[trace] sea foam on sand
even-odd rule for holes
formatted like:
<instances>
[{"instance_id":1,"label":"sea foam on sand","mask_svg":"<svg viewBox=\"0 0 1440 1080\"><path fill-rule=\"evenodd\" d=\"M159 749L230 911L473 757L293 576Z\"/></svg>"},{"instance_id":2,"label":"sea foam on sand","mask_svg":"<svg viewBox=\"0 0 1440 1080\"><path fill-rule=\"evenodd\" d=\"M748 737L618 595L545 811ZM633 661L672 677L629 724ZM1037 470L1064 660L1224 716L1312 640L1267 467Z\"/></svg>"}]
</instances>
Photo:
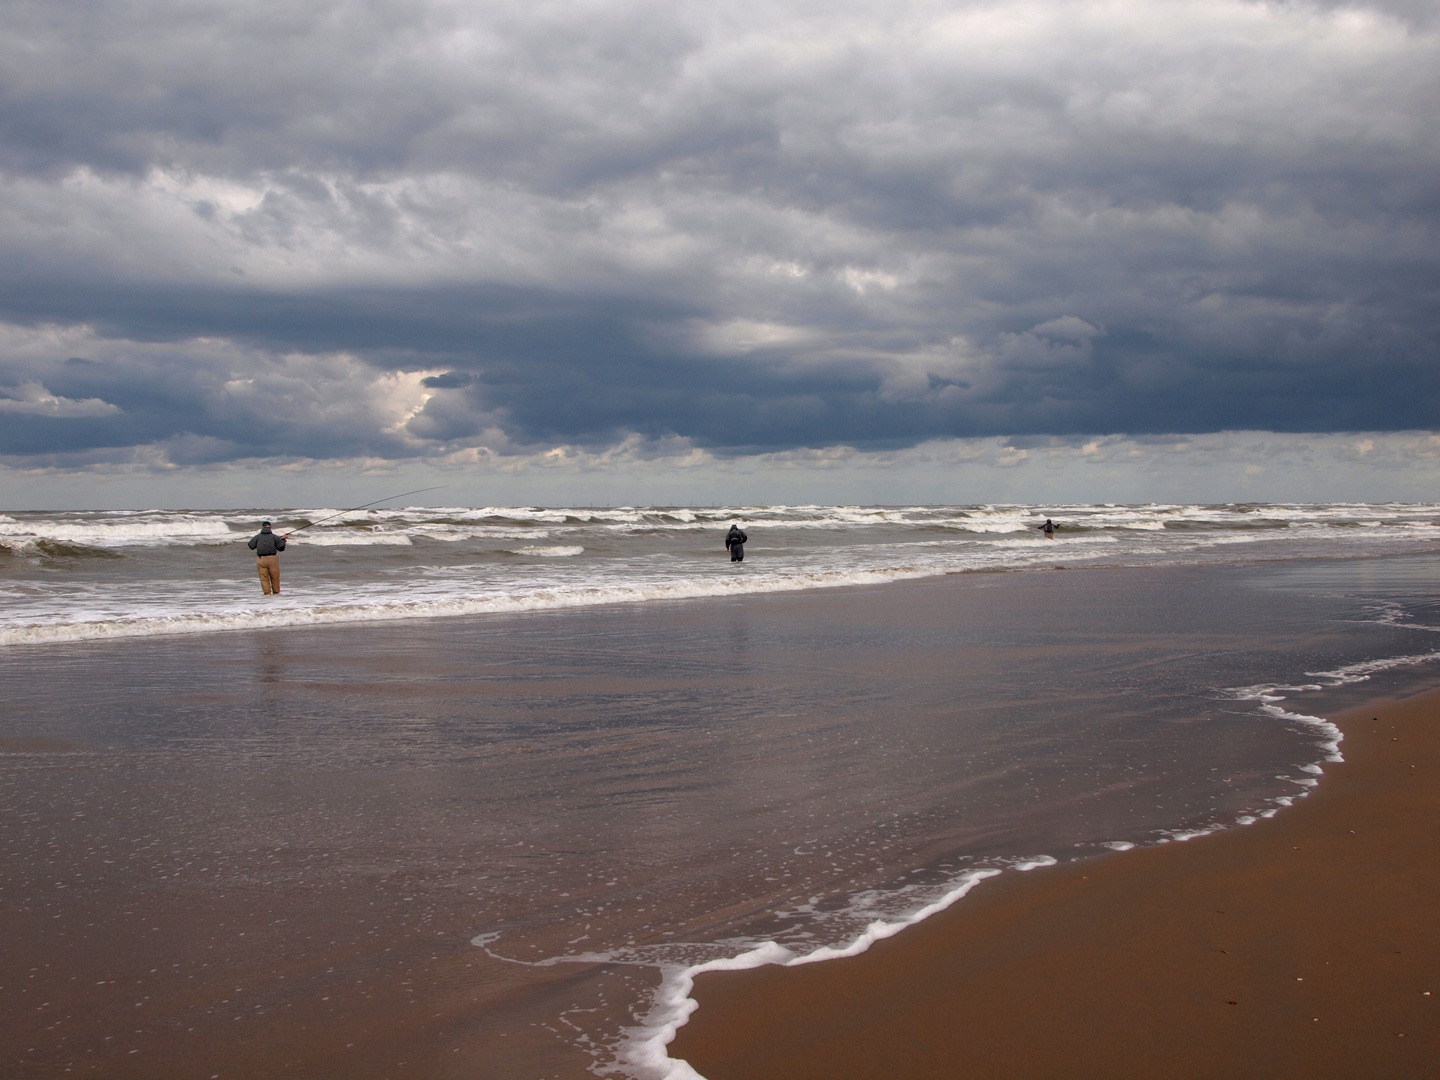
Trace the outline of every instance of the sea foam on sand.
<instances>
[{"instance_id":1,"label":"sea foam on sand","mask_svg":"<svg viewBox=\"0 0 1440 1080\"><path fill-rule=\"evenodd\" d=\"M632 1074L652 1080L705 1080L685 1061L669 1057L666 1047L699 1004L691 997L695 977L705 972L742 970L774 964L796 966L858 955L868 950L873 943L892 936L957 902L980 882L1003 872L996 867L967 872L939 899L907 917L895 921L877 920L845 947L823 947L802 955L774 942L766 942L738 955L689 966L675 965L664 970L662 984L656 992L653 1007L641 1025L629 1031L617 1051L616 1064ZM1044 857L1016 865L1016 870L1054 863L1054 858Z\"/></svg>"}]
</instances>

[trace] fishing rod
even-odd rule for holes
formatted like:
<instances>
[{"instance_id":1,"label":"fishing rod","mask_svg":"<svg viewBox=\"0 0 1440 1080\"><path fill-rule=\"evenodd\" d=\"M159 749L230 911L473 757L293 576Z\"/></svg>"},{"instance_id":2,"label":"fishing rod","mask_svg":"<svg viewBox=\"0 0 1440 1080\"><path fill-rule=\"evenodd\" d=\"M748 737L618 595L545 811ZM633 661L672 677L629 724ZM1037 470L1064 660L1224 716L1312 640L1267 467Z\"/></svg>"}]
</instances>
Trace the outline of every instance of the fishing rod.
<instances>
[{"instance_id":1,"label":"fishing rod","mask_svg":"<svg viewBox=\"0 0 1440 1080\"><path fill-rule=\"evenodd\" d=\"M335 513L308 523L290 531L286 536L288 536L323 522L352 512L406 496L441 489L448 485L440 485L405 492L379 499Z\"/></svg>"}]
</instances>

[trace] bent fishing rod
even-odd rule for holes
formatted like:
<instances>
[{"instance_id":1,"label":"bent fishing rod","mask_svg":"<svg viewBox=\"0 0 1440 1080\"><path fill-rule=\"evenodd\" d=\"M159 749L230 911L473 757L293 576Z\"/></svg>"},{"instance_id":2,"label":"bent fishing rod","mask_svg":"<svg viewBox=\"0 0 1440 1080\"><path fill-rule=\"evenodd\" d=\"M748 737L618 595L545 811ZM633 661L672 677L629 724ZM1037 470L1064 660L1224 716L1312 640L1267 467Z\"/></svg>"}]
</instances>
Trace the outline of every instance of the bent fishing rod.
<instances>
[{"instance_id":1,"label":"bent fishing rod","mask_svg":"<svg viewBox=\"0 0 1440 1080\"><path fill-rule=\"evenodd\" d=\"M293 534L318 524L346 514L410 495L441 489L448 485L439 485L421 489L417 489L379 499L329 515L303 525L284 534L287 537Z\"/></svg>"}]
</instances>

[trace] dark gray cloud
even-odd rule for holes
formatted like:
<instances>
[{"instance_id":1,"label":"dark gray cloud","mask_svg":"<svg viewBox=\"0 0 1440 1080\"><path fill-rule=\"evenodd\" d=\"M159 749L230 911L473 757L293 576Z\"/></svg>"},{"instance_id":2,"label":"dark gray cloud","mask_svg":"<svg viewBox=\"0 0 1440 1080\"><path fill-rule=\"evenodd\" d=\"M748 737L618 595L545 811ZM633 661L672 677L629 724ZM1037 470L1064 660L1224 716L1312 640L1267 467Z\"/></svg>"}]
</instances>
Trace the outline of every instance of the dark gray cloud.
<instances>
[{"instance_id":1,"label":"dark gray cloud","mask_svg":"<svg viewBox=\"0 0 1440 1080\"><path fill-rule=\"evenodd\" d=\"M421 381L421 385L428 388L445 389L458 389L471 385L474 381L472 376L465 372L459 371L449 371L438 375L425 377Z\"/></svg>"},{"instance_id":2,"label":"dark gray cloud","mask_svg":"<svg viewBox=\"0 0 1440 1080\"><path fill-rule=\"evenodd\" d=\"M6 4L0 18L0 454L11 460L100 460L128 447L159 447L171 462L201 464L276 453L317 458L423 459L479 445L510 455L558 444L600 448L634 436L735 454L822 446L901 447L944 436L1434 428L1440 397L1440 145L1431 117L1440 92L1440 38L1428 4L1067 3L866 5L143 3Z\"/></svg>"}]
</instances>

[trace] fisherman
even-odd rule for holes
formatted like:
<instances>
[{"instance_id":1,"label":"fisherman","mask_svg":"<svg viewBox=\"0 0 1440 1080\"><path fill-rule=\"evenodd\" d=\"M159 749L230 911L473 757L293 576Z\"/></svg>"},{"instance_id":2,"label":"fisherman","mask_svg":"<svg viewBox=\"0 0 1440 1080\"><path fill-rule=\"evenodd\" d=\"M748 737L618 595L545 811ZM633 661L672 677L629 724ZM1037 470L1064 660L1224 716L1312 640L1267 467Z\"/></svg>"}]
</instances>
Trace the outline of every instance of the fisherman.
<instances>
[{"instance_id":1,"label":"fisherman","mask_svg":"<svg viewBox=\"0 0 1440 1080\"><path fill-rule=\"evenodd\" d=\"M744 555L743 545L749 538L736 522L731 527L725 538L725 547L729 550L732 563L743 561Z\"/></svg>"},{"instance_id":2,"label":"fisherman","mask_svg":"<svg viewBox=\"0 0 1440 1080\"><path fill-rule=\"evenodd\" d=\"M1054 540L1055 536L1055 532L1057 527L1048 517L1042 525L1036 527L1042 531L1046 539Z\"/></svg>"},{"instance_id":3,"label":"fisherman","mask_svg":"<svg viewBox=\"0 0 1440 1080\"><path fill-rule=\"evenodd\" d=\"M278 536L272 532L271 521L262 521L261 531L248 541L248 547L256 552L258 564L258 570L263 595L280 594L280 582L278 552L285 549L289 533Z\"/></svg>"}]
</instances>

